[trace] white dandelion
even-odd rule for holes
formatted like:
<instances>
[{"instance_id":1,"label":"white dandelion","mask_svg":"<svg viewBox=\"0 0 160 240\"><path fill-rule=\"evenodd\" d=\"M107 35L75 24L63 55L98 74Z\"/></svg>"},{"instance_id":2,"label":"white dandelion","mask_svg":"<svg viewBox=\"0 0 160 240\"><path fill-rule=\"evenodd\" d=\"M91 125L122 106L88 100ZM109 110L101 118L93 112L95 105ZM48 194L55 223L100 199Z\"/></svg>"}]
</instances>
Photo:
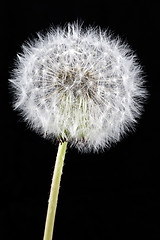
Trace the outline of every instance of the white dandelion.
<instances>
[{"instance_id":1,"label":"white dandelion","mask_svg":"<svg viewBox=\"0 0 160 240\"><path fill-rule=\"evenodd\" d=\"M144 100L146 96L146 90L144 86L144 81L141 68L133 51L117 37L115 38L106 31L103 31L99 28L84 28L78 24L73 23L64 28L52 28L46 35L38 34L38 39L23 45L23 52L18 55L15 69L10 80L11 86L14 91L14 107L20 111L24 118L30 125L34 129L43 136L53 140L57 139L61 142L57 159L61 158L61 162L63 162L67 143L84 152L97 151L106 147L110 147L112 143L118 142L124 134L133 129L141 113ZM46 226L45 240L51 239L52 234L53 216L50 220L46 220L46 225L50 221L48 229ZM55 186L58 195L58 184L52 183L51 196ZM54 203L50 200L50 208L57 204L57 196ZM53 176L53 182L56 181ZM48 213L47 219L50 218ZM47 233L49 237L46 237Z\"/></svg>"},{"instance_id":2,"label":"white dandelion","mask_svg":"<svg viewBox=\"0 0 160 240\"><path fill-rule=\"evenodd\" d=\"M64 139L72 145L76 147L81 151L97 151L105 147L109 147L111 143L119 141L124 134L133 128L141 112L143 99L146 94L146 90L143 86L143 81L141 68L138 64L136 57L126 44L122 43L119 38L114 39L104 31L91 28L83 29L77 24L68 24L68 27L63 29L59 28L50 30L45 36L39 35L37 41L23 45L23 53L19 54L16 67L13 72L13 78L10 80L15 91L15 100L14 104L15 108L20 110L25 120L29 122L30 126L45 137L52 139Z\"/></svg>"}]
</instances>

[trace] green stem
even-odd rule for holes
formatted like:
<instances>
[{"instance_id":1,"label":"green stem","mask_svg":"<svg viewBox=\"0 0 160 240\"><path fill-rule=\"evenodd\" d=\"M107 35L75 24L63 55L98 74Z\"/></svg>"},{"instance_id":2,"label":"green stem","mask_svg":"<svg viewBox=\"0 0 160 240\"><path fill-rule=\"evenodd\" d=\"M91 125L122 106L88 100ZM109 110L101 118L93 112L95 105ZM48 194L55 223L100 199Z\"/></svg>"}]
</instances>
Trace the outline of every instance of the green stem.
<instances>
[{"instance_id":1,"label":"green stem","mask_svg":"<svg viewBox=\"0 0 160 240\"><path fill-rule=\"evenodd\" d=\"M56 161L53 176L51 188L50 195L49 199L48 206L47 214L45 227L44 236L43 240L52 240L53 231L55 218L56 208L57 206L58 196L62 171L65 155L66 152L67 142L62 142L64 143L59 143L59 146Z\"/></svg>"}]
</instances>

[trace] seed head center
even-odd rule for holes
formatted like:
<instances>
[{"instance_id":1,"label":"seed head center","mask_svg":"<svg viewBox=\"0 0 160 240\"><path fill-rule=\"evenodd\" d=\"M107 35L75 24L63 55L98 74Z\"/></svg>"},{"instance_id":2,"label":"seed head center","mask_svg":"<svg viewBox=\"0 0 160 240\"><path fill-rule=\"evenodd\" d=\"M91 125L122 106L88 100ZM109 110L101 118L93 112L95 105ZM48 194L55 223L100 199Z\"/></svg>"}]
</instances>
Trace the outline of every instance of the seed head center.
<instances>
[{"instance_id":1,"label":"seed head center","mask_svg":"<svg viewBox=\"0 0 160 240\"><path fill-rule=\"evenodd\" d=\"M92 87L92 89L96 89L97 85L96 84L95 77L94 79L93 74L87 71L86 72L81 70L82 71L78 71L78 69L74 69L73 71L67 71L65 74L64 72L60 73L58 77L59 77L59 81L61 81L62 82L64 87L63 87L65 91L70 91L76 97L82 94L83 92L83 96L87 96L91 95L89 93Z\"/></svg>"}]
</instances>

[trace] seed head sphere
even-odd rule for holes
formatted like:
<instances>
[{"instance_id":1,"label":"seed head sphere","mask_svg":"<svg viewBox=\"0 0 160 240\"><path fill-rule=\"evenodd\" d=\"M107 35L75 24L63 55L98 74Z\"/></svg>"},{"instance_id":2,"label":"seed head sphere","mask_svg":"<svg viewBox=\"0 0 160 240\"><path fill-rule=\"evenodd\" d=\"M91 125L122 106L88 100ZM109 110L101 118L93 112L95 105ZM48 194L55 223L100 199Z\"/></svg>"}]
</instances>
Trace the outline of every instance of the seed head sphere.
<instances>
[{"instance_id":1,"label":"seed head sphere","mask_svg":"<svg viewBox=\"0 0 160 240\"><path fill-rule=\"evenodd\" d=\"M82 152L96 151L103 149L120 140L124 134L133 128L142 111L142 104L146 94L141 68L134 53L118 37L114 38L111 34L98 28L84 28L80 25L76 23L69 24L65 27L52 28L45 35L39 34L36 40L27 43L23 45L23 52L17 56L16 64L10 80L11 86L14 92L14 108L19 110L24 118L32 128L45 137L55 140L68 141L70 145L76 147Z\"/></svg>"}]
</instances>

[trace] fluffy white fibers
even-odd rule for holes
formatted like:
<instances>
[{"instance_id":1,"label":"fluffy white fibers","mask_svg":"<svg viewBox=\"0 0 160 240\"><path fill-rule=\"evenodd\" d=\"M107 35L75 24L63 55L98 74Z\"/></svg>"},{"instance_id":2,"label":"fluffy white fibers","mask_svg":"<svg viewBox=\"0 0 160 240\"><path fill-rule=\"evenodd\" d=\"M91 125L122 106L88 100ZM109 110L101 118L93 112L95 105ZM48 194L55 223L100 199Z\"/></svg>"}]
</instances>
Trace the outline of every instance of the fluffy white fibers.
<instances>
[{"instance_id":1,"label":"fluffy white fibers","mask_svg":"<svg viewBox=\"0 0 160 240\"><path fill-rule=\"evenodd\" d=\"M10 80L11 86L14 92L14 107L20 111L24 118L30 125L34 129L45 137L55 140L67 141L76 147L81 151L97 151L105 147L109 147L112 143L119 141L124 134L133 128L142 111L142 107L146 94L141 68L134 53L119 38L115 38L106 31L103 31L99 28L84 28L76 23L72 23L63 28L59 27L50 29L46 35L38 34L38 38L32 42L23 45L23 52L17 55L16 65Z\"/></svg>"}]
</instances>

